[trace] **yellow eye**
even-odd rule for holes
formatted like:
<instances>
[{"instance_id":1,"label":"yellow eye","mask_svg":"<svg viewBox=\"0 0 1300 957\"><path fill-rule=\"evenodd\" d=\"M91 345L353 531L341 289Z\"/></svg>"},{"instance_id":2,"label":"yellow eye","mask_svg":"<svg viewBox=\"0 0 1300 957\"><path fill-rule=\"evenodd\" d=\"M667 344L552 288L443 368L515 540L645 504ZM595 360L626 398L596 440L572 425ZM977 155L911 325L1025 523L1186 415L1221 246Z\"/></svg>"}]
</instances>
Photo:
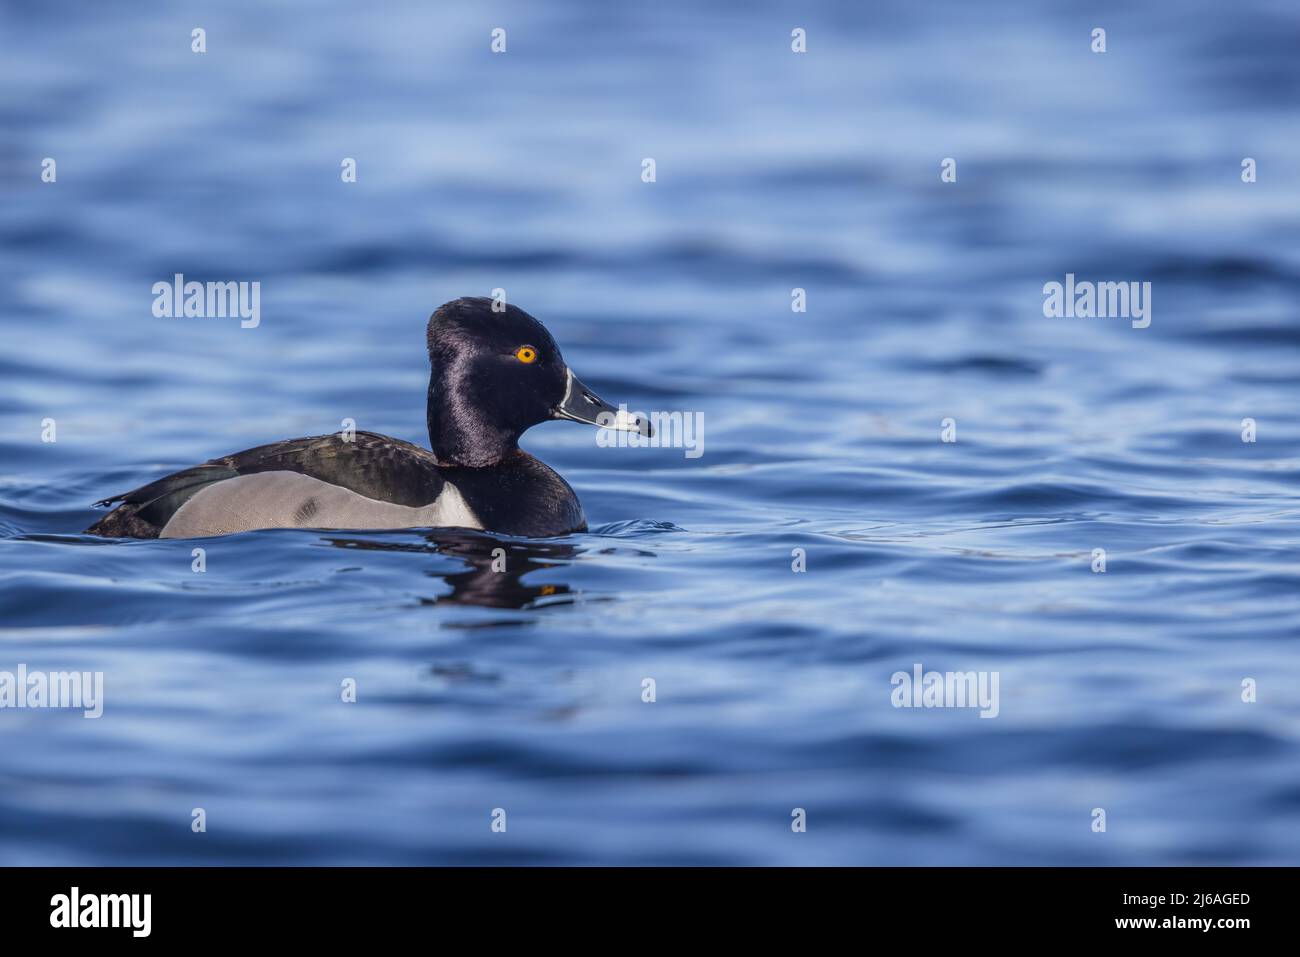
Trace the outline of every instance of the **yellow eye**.
<instances>
[{"instance_id":1,"label":"yellow eye","mask_svg":"<svg viewBox=\"0 0 1300 957\"><path fill-rule=\"evenodd\" d=\"M526 364L530 364L536 361L538 354L534 347L525 345L517 349L514 354L517 359Z\"/></svg>"}]
</instances>

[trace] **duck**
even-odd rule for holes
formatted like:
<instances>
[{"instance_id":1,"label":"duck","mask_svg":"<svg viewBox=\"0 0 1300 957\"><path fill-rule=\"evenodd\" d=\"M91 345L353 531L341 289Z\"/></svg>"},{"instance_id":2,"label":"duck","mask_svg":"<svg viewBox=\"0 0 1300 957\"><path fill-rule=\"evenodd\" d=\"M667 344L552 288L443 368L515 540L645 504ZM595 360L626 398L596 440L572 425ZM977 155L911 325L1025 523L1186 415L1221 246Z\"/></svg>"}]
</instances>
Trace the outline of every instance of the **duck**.
<instances>
[{"instance_id":1,"label":"duck","mask_svg":"<svg viewBox=\"0 0 1300 957\"><path fill-rule=\"evenodd\" d=\"M561 419L652 436L648 419L611 406L578 380L543 323L513 304L484 297L464 297L442 304L427 321L426 342L431 370L427 395L428 449L378 433L354 431L284 440L215 458L94 504L114 508L85 531L90 535L118 538L204 538L268 528L356 529L463 528L526 538L546 538L587 531L586 517L575 491L557 472L518 446L523 432L544 421Z\"/></svg>"}]
</instances>

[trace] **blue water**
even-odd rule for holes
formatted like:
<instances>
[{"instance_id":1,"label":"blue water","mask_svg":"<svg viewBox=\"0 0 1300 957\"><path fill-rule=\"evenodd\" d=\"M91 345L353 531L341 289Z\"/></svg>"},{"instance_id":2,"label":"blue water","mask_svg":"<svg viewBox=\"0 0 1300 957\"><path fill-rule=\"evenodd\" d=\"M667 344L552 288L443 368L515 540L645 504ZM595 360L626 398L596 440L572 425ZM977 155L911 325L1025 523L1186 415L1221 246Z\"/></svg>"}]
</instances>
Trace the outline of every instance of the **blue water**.
<instances>
[{"instance_id":1,"label":"blue water","mask_svg":"<svg viewBox=\"0 0 1300 957\"><path fill-rule=\"evenodd\" d=\"M165 6L53 2L0 9L0 383L0 669L103 671L104 717L57 710L0 710L0 863L1300 864L1300 543L1298 11L1293 2L745 4L426 4L207 2ZM90 503L204 459L281 438L338 431L342 422L424 443L424 320L441 301L497 289L548 324L576 372L611 402L702 415L705 450L598 448L594 430L556 421L530 431L524 445L566 477L584 501L591 532L533 544L461 532L258 532L205 541L206 572L192 572L192 541L107 541L78 534L99 515ZM150 285L173 277L262 283L261 322L154 318ZM1152 321L1044 318L1042 286L1065 277L1152 282ZM998 674L1000 713L892 707L891 675L913 667ZM793 27L807 28L808 53L790 52ZM488 52L495 26L507 28L507 53ZM508 574L490 570L494 547L508 549ZM206 28L208 53L190 52L193 27ZM939 182L944 157L957 159L957 183ZM1089 50L1095 26L1108 30L1107 53ZM42 158L57 160L57 182L40 182ZM342 158L357 160L358 182L341 182ZM1242 158L1257 160L1258 182L1241 182ZM807 313L791 312L792 288L807 290ZM642 158L656 159L657 182L641 182Z\"/></svg>"}]
</instances>

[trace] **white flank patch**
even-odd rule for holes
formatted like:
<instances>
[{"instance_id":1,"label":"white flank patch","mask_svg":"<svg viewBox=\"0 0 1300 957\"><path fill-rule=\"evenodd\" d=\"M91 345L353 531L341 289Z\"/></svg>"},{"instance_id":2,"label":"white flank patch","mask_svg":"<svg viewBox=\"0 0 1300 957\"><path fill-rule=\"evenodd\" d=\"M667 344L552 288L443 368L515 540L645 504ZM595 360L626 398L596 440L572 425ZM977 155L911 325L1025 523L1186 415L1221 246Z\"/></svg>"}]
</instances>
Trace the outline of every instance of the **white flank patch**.
<instances>
[{"instance_id":1,"label":"white flank patch","mask_svg":"<svg viewBox=\"0 0 1300 957\"><path fill-rule=\"evenodd\" d=\"M448 483L435 501L423 507L411 507L376 500L298 472L271 471L227 479L200 490L177 511L163 529L160 538L183 538L206 537L264 528L297 527L339 529L379 529L433 527L484 528L457 489Z\"/></svg>"}]
</instances>

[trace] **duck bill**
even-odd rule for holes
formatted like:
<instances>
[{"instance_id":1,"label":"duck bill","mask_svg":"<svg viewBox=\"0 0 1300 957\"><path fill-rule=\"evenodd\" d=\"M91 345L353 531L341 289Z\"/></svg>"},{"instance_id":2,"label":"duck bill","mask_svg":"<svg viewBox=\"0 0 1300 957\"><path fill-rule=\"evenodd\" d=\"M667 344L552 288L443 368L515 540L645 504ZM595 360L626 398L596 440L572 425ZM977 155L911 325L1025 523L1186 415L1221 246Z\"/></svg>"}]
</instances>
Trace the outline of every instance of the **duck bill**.
<instances>
[{"instance_id":1,"label":"duck bill","mask_svg":"<svg viewBox=\"0 0 1300 957\"><path fill-rule=\"evenodd\" d=\"M552 419L567 419L614 430L635 432L648 437L652 436L652 430L648 418L629 413L625 407L616 408L598 396L588 388L573 374L571 369L566 369L566 391L563 399L553 412Z\"/></svg>"}]
</instances>

